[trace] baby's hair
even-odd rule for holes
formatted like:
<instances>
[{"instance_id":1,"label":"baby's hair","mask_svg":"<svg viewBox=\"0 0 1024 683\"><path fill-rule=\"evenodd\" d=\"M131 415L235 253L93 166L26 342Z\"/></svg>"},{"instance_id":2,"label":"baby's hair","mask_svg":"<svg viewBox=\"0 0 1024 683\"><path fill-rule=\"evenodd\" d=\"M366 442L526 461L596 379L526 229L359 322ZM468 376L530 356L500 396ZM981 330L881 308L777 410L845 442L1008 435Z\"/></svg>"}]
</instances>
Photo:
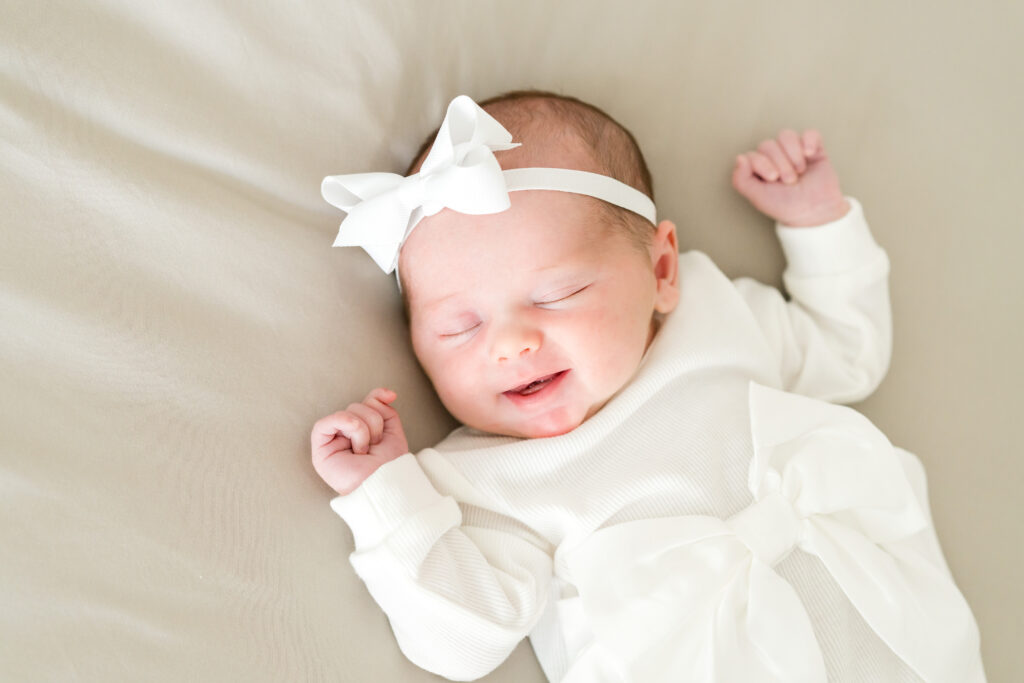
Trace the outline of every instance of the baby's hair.
<instances>
[{"instance_id":1,"label":"baby's hair","mask_svg":"<svg viewBox=\"0 0 1024 683\"><path fill-rule=\"evenodd\" d=\"M513 90L477 103L512 133L514 141L521 137L520 132L535 123L537 113L549 113L556 122L566 124L562 132L575 134L601 168L604 174L617 179L643 192L653 200L653 185L651 175L639 147L632 133L599 108L576 98L540 90ZM439 129L435 129L422 144L407 170L406 176L414 172L434 142Z\"/></svg>"},{"instance_id":2,"label":"baby's hair","mask_svg":"<svg viewBox=\"0 0 1024 683\"><path fill-rule=\"evenodd\" d=\"M579 169L610 176L654 198L652 178L641 151L632 133L599 108L576 98L545 91L531 89L511 91L479 102L480 106L511 132L514 141L527 140L527 145L499 153L504 161L512 155L518 157L514 166L548 165L531 161L545 154L538 144L583 148L591 160L592 167ZM646 254L654 233L654 226L644 218L630 211L595 199L608 223L623 230L631 245ZM432 146L438 132L436 128L422 144L406 171L405 176L416 172ZM402 298L407 321L409 317L408 297L403 287Z\"/></svg>"}]
</instances>

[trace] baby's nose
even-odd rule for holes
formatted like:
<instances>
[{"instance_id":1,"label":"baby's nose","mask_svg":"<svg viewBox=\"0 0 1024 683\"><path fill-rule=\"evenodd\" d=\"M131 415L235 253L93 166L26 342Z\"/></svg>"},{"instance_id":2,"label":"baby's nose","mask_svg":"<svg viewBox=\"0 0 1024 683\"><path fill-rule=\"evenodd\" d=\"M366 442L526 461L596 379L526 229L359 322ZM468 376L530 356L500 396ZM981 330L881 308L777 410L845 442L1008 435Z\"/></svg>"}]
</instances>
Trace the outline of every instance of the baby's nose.
<instances>
[{"instance_id":1,"label":"baby's nose","mask_svg":"<svg viewBox=\"0 0 1024 683\"><path fill-rule=\"evenodd\" d=\"M539 330L535 328L517 324L506 324L496 331L492 347L492 355L497 361L502 362L517 358L536 351L541 347L542 336Z\"/></svg>"}]
</instances>

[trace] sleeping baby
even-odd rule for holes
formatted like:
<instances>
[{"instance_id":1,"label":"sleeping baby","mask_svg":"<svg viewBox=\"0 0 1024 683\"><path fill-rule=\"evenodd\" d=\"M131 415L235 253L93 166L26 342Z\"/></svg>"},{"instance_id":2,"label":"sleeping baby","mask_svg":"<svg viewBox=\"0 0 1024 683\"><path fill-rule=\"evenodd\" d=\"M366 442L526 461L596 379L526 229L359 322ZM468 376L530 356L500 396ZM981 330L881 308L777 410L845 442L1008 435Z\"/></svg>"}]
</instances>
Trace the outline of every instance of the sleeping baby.
<instances>
[{"instance_id":1,"label":"sleeping baby","mask_svg":"<svg viewBox=\"0 0 1024 683\"><path fill-rule=\"evenodd\" d=\"M362 401L317 421L311 435L313 465L339 496L330 503L354 533L352 565L387 615L401 650L415 665L453 680L475 680L496 668L526 635L551 682L984 681L977 626L947 567L931 524L922 467L914 455L895 446L864 416L842 404L869 396L888 370L891 342L887 255L874 241L857 200L844 196L817 131L784 131L736 159L731 182L759 210L773 218L788 263L783 280L791 298L750 278L729 279L701 251L678 252L676 227L656 214L649 171L632 135L600 110L575 99L541 92L514 92L480 104L458 96L405 177L380 172L327 177L322 188L326 200L347 212L335 246L362 246L385 272L395 272L408 315L413 350L444 405L462 425L433 448L410 454L391 390L377 387Z\"/></svg>"}]
</instances>

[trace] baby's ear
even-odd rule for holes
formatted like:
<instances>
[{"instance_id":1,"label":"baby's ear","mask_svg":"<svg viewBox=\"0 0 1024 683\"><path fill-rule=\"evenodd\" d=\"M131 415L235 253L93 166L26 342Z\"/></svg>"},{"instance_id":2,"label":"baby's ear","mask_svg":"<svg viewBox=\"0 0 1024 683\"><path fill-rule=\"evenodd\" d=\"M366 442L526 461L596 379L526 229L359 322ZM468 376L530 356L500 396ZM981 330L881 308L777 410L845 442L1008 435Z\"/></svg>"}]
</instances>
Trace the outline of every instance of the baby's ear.
<instances>
[{"instance_id":1,"label":"baby's ear","mask_svg":"<svg viewBox=\"0 0 1024 683\"><path fill-rule=\"evenodd\" d=\"M668 313L676 307L679 298L678 275L678 246L676 234L676 226L671 221L663 220L658 225L651 246L651 254L653 270L656 280L656 289L655 310L661 313Z\"/></svg>"}]
</instances>

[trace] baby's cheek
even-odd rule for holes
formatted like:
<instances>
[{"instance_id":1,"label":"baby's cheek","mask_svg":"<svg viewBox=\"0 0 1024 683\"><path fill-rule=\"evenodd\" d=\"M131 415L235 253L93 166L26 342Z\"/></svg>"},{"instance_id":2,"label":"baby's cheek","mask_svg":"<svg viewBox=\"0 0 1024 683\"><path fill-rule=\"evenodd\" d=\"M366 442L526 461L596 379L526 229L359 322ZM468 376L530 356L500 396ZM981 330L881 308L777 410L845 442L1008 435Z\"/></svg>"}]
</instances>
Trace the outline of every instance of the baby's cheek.
<instances>
[{"instance_id":1,"label":"baby's cheek","mask_svg":"<svg viewBox=\"0 0 1024 683\"><path fill-rule=\"evenodd\" d=\"M595 360L607 384L611 384L610 391L617 391L632 375L643 353L649 326L629 312L607 310L598 315L583 332Z\"/></svg>"},{"instance_id":2,"label":"baby's cheek","mask_svg":"<svg viewBox=\"0 0 1024 683\"><path fill-rule=\"evenodd\" d=\"M428 355L424 354L419 357L437 395L441 401L450 412L454 412L461 399L462 391L459 380L462 375L457 367L453 367L451 363L446 363L440 354Z\"/></svg>"},{"instance_id":3,"label":"baby's cheek","mask_svg":"<svg viewBox=\"0 0 1024 683\"><path fill-rule=\"evenodd\" d=\"M465 403L467 402L466 389L458 379L458 375L453 376L449 376L445 381L435 382L435 389L444 404L451 412L462 411Z\"/></svg>"},{"instance_id":4,"label":"baby's cheek","mask_svg":"<svg viewBox=\"0 0 1024 683\"><path fill-rule=\"evenodd\" d=\"M451 374L443 389L443 394L439 389L438 393L443 403L450 413L462 422L474 426L479 426L481 422L491 419L489 414L493 409L494 397L485 383L481 381L482 373L479 368L459 366L449 369Z\"/></svg>"}]
</instances>

